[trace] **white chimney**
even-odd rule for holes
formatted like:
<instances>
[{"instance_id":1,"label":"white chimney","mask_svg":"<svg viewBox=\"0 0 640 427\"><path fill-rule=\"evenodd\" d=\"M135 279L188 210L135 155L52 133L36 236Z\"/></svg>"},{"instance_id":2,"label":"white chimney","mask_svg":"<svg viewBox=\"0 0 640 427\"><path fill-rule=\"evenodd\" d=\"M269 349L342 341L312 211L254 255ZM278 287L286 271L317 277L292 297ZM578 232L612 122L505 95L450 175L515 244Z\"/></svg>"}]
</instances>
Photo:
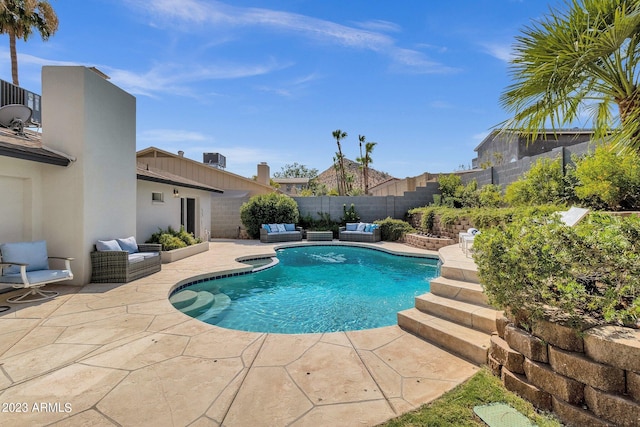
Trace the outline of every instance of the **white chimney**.
<instances>
[{"instance_id":1,"label":"white chimney","mask_svg":"<svg viewBox=\"0 0 640 427\"><path fill-rule=\"evenodd\" d=\"M184 151L181 150L179 151L178 152L179 157L184 157Z\"/></svg>"}]
</instances>

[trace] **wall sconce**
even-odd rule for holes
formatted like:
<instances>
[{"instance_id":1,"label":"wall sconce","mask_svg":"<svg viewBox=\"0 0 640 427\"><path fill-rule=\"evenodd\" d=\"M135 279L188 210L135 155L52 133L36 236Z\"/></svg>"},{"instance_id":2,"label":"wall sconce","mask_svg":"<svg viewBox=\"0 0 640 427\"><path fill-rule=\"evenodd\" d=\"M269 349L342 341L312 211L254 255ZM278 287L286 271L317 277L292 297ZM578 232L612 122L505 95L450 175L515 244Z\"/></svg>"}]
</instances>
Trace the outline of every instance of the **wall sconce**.
<instances>
[{"instance_id":1,"label":"wall sconce","mask_svg":"<svg viewBox=\"0 0 640 427\"><path fill-rule=\"evenodd\" d=\"M173 189L173 194L174 198L179 198L180 196L178 189L173 188L175 189Z\"/></svg>"}]
</instances>

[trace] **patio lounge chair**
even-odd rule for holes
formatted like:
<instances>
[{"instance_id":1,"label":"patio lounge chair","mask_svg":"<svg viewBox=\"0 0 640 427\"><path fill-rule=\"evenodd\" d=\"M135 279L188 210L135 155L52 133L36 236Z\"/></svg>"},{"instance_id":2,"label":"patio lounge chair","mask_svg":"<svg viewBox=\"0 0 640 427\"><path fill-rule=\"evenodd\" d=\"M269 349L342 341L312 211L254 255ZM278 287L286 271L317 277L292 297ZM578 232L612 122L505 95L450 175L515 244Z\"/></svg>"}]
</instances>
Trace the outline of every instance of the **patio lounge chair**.
<instances>
[{"instance_id":1,"label":"patio lounge chair","mask_svg":"<svg viewBox=\"0 0 640 427\"><path fill-rule=\"evenodd\" d=\"M11 303L25 303L49 299L59 295L54 291L46 291L39 289L47 284L72 279L73 275L70 266L70 262L74 258L49 257L47 253L46 241L6 243L0 245L0 284L9 284L15 288L27 288L29 292L6 299ZM64 260L65 268L61 270L49 269L49 259Z\"/></svg>"}]
</instances>

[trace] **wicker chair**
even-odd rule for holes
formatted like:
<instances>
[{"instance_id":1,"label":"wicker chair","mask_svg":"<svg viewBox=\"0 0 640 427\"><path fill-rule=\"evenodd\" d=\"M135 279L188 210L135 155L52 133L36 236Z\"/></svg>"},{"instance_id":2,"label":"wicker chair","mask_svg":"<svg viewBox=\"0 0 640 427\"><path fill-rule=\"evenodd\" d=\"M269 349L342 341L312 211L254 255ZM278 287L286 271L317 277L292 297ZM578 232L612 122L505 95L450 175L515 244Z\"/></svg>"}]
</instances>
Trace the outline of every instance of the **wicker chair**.
<instances>
[{"instance_id":1,"label":"wicker chair","mask_svg":"<svg viewBox=\"0 0 640 427\"><path fill-rule=\"evenodd\" d=\"M160 252L162 248L162 244L138 244L139 253L143 255L134 260L130 260L128 251L99 251L95 250L91 252L92 272L91 283L126 283L146 276L152 274L161 270L161 257Z\"/></svg>"}]
</instances>

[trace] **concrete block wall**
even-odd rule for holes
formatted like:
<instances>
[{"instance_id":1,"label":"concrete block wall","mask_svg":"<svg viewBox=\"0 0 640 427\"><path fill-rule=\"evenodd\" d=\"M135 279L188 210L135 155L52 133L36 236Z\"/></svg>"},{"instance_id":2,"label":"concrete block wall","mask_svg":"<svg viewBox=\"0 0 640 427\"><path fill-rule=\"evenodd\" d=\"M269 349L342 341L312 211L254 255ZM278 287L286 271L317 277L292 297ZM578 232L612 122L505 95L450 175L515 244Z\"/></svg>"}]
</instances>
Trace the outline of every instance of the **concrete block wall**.
<instances>
[{"instance_id":1,"label":"concrete block wall","mask_svg":"<svg viewBox=\"0 0 640 427\"><path fill-rule=\"evenodd\" d=\"M628 426L640 425L640 335L640 330L613 326L600 326L579 332L559 324L543 321L534 323L532 331L528 332L505 321L504 329L500 327L497 335L492 336L488 363L494 374L501 377L505 387L531 402L538 408L554 412L565 424L572 426L603 426L607 425Z\"/></svg>"},{"instance_id":2,"label":"concrete block wall","mask_svg":"<svg viewBox=\"0 0 640 427\"><path fill-rule=\"evenodd\" d=\"M212 197L211 208L211 225L210 229L212 238L239 238L242 233L238 231L244 229L240 216L240 206L249 200L249 195L242 197Z\"/></svg>"},{"instance_id":3,"label":"concrete block wall","mask_svg":"<svg viewBox=\"0 0 640 427\"><path fill-rule=\"evenodd\" d=\"M472 172L461 175L462 183L466 185L474 179L477 181L479 187L489 184L493 184L500 185L503 189L510 184L519 179L522 175L528 171L533 164L542 158L555 159L561 157L564 165L573 164L573 155L581 156L590 152L595 148L595 143L589 141L566 147L557 147L550 151L535 156L525 157L519 160L502 165L490 167L486 169Z\"/></svg>"},{"instance_id":4,"label":"concrete block wall","mask_svg":"<svg viewBox=\"0 0 640 427\"><path fill-rule=\"evenodd\" d=\"M429 182L426 187L418 187L415 191L405 192L403 196L329 196L307 197L293 197L297 202L301 216L309 215L315 219L319 218L318 212L329 213L333 220L338 220L344 216L343 206L346 205L348 210L353 203L358 214L363 222L371 222L388 217L399 219L405 219L407 213L411 208L426 206L433 202L433 195L439 193L439 184Z\"/></svg>"}]
</instances>

